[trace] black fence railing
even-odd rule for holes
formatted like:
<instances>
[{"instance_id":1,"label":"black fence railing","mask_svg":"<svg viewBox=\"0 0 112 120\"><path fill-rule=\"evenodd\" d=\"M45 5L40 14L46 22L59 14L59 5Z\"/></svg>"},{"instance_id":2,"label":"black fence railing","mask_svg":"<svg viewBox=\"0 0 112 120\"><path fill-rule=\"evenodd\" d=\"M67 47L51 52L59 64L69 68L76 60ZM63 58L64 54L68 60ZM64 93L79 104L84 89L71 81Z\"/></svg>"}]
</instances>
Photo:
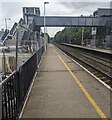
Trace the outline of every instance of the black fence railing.
<instances>
[{"instance_id":1,"label":"black fence railing","mask_svg":"<svg viewBox=\"0 0 112 120\"><path fill-rule=\"evenodd\" d=\"M18 70L13 72L10 76L0 83L2 86L2 118L3 120L6 119L19 119L19 116L25 101L26 97L27 94L32 81L35 73L37 69L37 67L40 62L42 54L44 50L44 46L38 50L33 54L31 58L27 60L24 64L22 64Z\"/></svg>"}]
</instances>

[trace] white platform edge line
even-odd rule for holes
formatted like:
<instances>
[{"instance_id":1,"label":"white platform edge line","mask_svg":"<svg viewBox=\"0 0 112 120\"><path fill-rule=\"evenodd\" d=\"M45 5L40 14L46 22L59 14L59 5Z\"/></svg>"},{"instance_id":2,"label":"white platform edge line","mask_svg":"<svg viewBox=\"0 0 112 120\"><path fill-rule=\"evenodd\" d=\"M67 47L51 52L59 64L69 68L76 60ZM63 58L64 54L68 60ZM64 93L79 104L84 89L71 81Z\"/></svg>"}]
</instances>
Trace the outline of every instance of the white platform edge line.
<instances>
[{"instance_id":1,"label":"white platform edge line","mask_svg":"<svg viewBox=\"0 0 112 120\"><path fill-rule=\"evenodd\" d=\"M112 88L104 82L101 80L88 70L77 62L65 53L57 47L55 46L57 48L66 56L70 59L75 63L78 65L88 73L93 77L96 79L108 89L111 91L112 91Z\"/></svg>"},{"instance_id":2,"label":"white platform edge line","mask_svg":"<svg viewBox=\"0 0 112 120\"><path fill-rule=\"evenodd\" d=\"M32 88L36 77L38 72L36 71L34 76L30 87L28 91L28 93L26 97L26 99L22 108L21 112L19 116L19 118L21 118L24 112L24 110L28 101ZM42 62L43 56L44 55L42 55L39 65L36 67L39 68Z\"/></svg>"}]
</instances>

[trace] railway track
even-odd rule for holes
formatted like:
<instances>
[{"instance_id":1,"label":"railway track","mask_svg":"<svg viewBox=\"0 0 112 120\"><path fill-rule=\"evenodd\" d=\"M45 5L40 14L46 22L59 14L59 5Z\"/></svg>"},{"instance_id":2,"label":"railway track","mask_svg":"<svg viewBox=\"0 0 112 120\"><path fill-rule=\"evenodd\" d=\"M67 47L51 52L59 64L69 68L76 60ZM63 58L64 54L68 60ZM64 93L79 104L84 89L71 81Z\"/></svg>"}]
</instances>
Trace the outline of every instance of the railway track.
<instances>
[{"instance_id":1,"label":"railway track","mask_svg":"<svg viewBox=\"0 0 112 120\"><path fill-rule=\"evenodd\" d=\"M111 75L112 67L112 62L108 59L102 58L99 56L88 53L78 50L75 48L74 50L74 48L63 45L56 44L56 46L64 52L71 57L76 61L86 68L87 69L93 74L97 77L102 81L106 83L106 84L112 88L112 73Z\"/></svg>"}]
</instances>

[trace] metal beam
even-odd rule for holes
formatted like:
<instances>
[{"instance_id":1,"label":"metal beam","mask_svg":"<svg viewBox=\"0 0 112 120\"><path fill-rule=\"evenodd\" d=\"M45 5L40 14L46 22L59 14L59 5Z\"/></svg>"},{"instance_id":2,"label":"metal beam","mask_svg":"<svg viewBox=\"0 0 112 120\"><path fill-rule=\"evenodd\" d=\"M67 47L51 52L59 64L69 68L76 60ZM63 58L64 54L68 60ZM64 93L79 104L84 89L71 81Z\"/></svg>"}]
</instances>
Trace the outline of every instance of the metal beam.
<instances>
[{"instance_id":1,"label":"metal beam","mask_svg":"<svg viewBox=\"0 0 112 120\"><path fill-rule=\"evenodd\" d=\"M46 16L46 26L51 27L61 27L70 26L85 27L102 27L107 26L107 22L108 23L107 21L108 19L107 17L103 18L105 17L96 18L98 17L74 17L62 16L64 17L58 16ZM35 26L38 26L43 27L44 25L44 18L45 17L41 16L36 17L38 16L34 17Z\"/></svg>"}]
</instances>

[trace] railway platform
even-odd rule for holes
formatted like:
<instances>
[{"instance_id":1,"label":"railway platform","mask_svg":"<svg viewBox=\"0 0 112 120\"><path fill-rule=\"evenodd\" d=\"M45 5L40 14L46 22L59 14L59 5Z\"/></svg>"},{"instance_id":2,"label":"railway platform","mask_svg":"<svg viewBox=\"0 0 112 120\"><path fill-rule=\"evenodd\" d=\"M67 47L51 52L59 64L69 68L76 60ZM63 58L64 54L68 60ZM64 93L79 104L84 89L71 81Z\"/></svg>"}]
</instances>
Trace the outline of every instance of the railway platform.
<instances>
[{"instance_id":1,"label":"railway platform","mask_svg":"<svg viewBox=\"0 0 112 120\"><path fill-rule=\"evenodd\" d=\"M48 44L47 50L43 55L41 63L36 75L36 76L32 84L31 90L27 99L26 103L22 112L20 118L99 118L107 120L109 118L110 118L111 105L110 101L111 97L111 93L109 89L108 89L98 81L92 76L81 66L76 62L71 59L52 44Z\"/></svg>"},{"instance_id":2,"label":"railway platform","mask_svg":"<svg viewBox=\"0 0 112 120\"><path fill-rule=\"evenodd\" d=\"M89 47L85 46L76 45L72 44L64 43L66 45L74 47L79 48L85 49L98 52L109 54L112 54L112 49L107 49L99 48L91 47L87 46Z\"/></svg>"}]
</instances>

